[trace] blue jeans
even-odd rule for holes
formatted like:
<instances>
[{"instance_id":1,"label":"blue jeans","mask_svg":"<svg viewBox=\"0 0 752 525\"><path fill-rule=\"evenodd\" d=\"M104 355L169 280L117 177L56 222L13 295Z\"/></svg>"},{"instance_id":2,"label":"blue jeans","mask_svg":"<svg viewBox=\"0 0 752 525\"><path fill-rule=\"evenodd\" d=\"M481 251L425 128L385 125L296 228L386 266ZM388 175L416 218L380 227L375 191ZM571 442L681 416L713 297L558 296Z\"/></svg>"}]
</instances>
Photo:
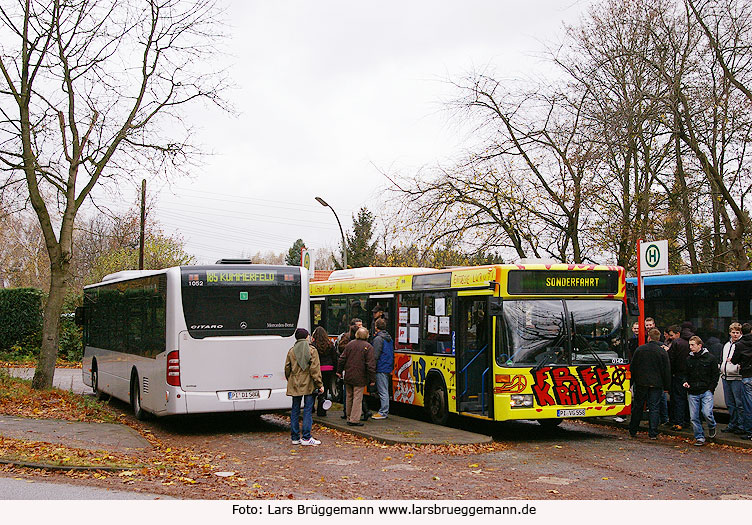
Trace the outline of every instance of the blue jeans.
<instances>
[{"instance_id":1,"label":"blue jeans","mask_svg":"<svg viewBox=\"0 0 752 525\"><path fill-rule=\"evenodd\" d=\"M743 429L748 435L752 435L752 377L747 377L742 379L743 387L743 394L742 398L743 402L744 418L743 416L744 425Z\"/></svg>"},{"instance_id":2,"label":"blue jeans","mask_svg":"<svg viewBox=\"0 0 752 525\"><path fill-rule=\"evenodd\" d=\"M389 381L391 377L390 373L377 372L375 375L375 381L378 395L380 402L379 415L387 416L389 412Z\"/></svg>"},{"instance_id":3,"label":"blue jeans","mask_svg":"<svg viewBox=\"0 0 752 525\"><path fill-rule=\"evenodd\" d=\"M300 409L301 399L303 402L302 439L307 440L311 438L312 418L313 407L316 396L313 394L302 396L292 396L291 417L291 439L295 441L301 439L301 431L299 419L300 415Z\"/></svg>"},{"instance_id":4,"label":"blue jeans","mask_svg":"<svg viewBox=\"0 0 752 525\"><path fill-rule=\"evenodd\" d=\"M729 416L728 430L742 430L744 426L744 421L743 394L744 387L741 380L731 380L723 379L722 382L725 403L729 412Z\"/></svg>"},{"instance_id":5,"label":"blue jeans","mask_svg":"<svg viewBox=\"0 0 752 525\"><path fill-rule=\"evenodd\" d=\"M643 405L647 404L649 412L649 437L656 437L658 434L659 414L661 401L664 397L662 388L635 385L634 390L634 396L632 401L629 431L632 436L636 435L639 429L639 425L643 414Z\"/></svg>"},{"instance_id":6,"label":"blue jeans","mask_svg":"<svg viewBox=\"0 0 752 525\"><path fill-rule=\"evenodd\" d=\"M690 414L690 418L692 425L695 439L699 441L705 441L705 437L702 425L701 412L707 421L709 429L715 428L716 424L713 412L713 393L709 390L699 394L688 394L688 399Z\"/></svg>"},{"instance_id":7,"label":"blue jeans","mask_svg":"<svg viewBox=\"0 0 752 525\"><path fill-rule=\"evenodd\" d=\"M660 423L667 423L669 420L668 404L668 400L666 392L661 392L661 398L659 406Z\"/></svg>"}]
</instances>

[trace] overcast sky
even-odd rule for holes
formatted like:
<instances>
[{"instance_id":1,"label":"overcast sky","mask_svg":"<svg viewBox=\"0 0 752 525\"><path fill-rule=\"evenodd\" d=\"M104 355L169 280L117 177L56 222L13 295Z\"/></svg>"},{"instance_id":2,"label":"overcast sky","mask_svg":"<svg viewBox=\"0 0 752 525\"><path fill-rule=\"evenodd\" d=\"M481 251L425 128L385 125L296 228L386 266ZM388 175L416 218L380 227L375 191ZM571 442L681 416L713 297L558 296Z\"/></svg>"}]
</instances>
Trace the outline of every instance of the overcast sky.
<instances>
[{"instance_id":1,"label":"overcast sky","mask_svg":"<svg viewBox=\"0 0 752 525\"><path fill-rule=\"evenodd\" d=\"M564 23L576 23L589 3L583 0L542 0L386 1L370 3L347 1L228 0L231 27L232 79L237 88L226 94L239 113L237 118L217 111L200 111L187 116L200 129L199 142L211 153L190 180L177 181L170 189L149 187L157 205L152 216L169 232L179 232L185 238L187 250L203 262L266 251L285 252L300 237L312 248L336 248L341 235L331 212L313 200L321 195L337 212L346 231L361 205L374 209L387 182L377 169L407 173L458 157L469 137L451 118L444 103L457 94L446 82L476 70L490 68L499 76L512 78L545 75L548 65L540 58L545 44L560 41Z\"/></svg>"}]
</instances>

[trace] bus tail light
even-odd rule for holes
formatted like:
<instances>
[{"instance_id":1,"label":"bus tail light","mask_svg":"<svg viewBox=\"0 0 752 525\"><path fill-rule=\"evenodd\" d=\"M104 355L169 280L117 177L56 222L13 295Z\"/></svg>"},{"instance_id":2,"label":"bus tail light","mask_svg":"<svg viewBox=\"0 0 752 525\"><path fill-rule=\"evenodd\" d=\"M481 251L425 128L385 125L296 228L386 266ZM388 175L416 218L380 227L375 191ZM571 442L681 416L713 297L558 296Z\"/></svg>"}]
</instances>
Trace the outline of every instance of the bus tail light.
<instances>
[{"instance_id":1,"label":"bus tail light","mask_svg":"<svg viewBox=\"0 0 752 525\"><path fill-rule=\"evenodd\" d=\"M179 351L172 351L168 353L167 357L166 380L168 385L175 386L180 386L180 368Z\"/></svg>"}]
</instances>

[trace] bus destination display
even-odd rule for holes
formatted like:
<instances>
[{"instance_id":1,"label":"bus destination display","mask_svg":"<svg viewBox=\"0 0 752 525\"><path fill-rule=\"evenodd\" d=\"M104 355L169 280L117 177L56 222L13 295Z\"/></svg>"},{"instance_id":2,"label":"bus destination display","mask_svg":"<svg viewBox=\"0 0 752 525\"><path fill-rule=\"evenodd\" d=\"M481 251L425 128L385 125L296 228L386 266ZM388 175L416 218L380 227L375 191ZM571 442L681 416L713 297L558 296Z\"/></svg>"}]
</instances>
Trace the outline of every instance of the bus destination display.
<instances>
[{"instance_id":1,"label":"bus destination display","mask_svg":"<svg viewBox=\"0 0 752 525\"><path fill-rule=\"evenodd\" d=\"M183 273L182 278L183 282L183 286L191 287L200 286L238 286L269 285L288 282L291 284L299 281L294 272L282 272L272 269L248 270L227 270L223 269L211 270L208 269L204 271L198 270Z\"/></svg>"},{"instance_id":2,"label":"bus destination display","mask_svg":"<svg viewBox=\"0 0 752 525\"><path fill-rule=\"evenodd\" d=\"M511 270L508 274L508 294L513 295L582 295L587 294L606 295L618 293L618 271L583 270L573 271L559 271Z\"/></svg>"}]
</instances>

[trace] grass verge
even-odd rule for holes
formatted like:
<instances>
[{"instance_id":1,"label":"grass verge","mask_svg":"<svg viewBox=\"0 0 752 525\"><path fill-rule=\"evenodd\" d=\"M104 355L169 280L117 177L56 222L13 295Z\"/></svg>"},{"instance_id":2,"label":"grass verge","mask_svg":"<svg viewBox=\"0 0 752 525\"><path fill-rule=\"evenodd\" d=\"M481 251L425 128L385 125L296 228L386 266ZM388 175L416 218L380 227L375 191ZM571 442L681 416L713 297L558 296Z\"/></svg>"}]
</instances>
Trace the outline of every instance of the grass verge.
<instances>
[{"instance_id":1,"label":"grass verge","mask_svg":"<svg viewBox=\"0 0 752 525\"><path fill-rule=\"evenodd\" d=\"M55 445L49 443L8 438L0 436L0 460L7 462L19 464L27 464L57 468L126 469L137 469L143 466L134 462L132 458L125 456L117 456L107 452L73 448L62 445Z\"/></svg>"},{"instance_id":2,"label":"grass verge","mask_svg":"<svg viewBox=\"0 0 752 525\"><path fill-rule=\"evenodd\" d=\"M31 388L31 382L10 376L6 370L0 368L0 414L11 415L22 417L36 418L59 419L71 421L96 422L104 422L111 423L118 422L119 414L105 403L98 401L90 396L83 396L55 388L44 390L35 390Z\"/></svg>"}]
</instances>

